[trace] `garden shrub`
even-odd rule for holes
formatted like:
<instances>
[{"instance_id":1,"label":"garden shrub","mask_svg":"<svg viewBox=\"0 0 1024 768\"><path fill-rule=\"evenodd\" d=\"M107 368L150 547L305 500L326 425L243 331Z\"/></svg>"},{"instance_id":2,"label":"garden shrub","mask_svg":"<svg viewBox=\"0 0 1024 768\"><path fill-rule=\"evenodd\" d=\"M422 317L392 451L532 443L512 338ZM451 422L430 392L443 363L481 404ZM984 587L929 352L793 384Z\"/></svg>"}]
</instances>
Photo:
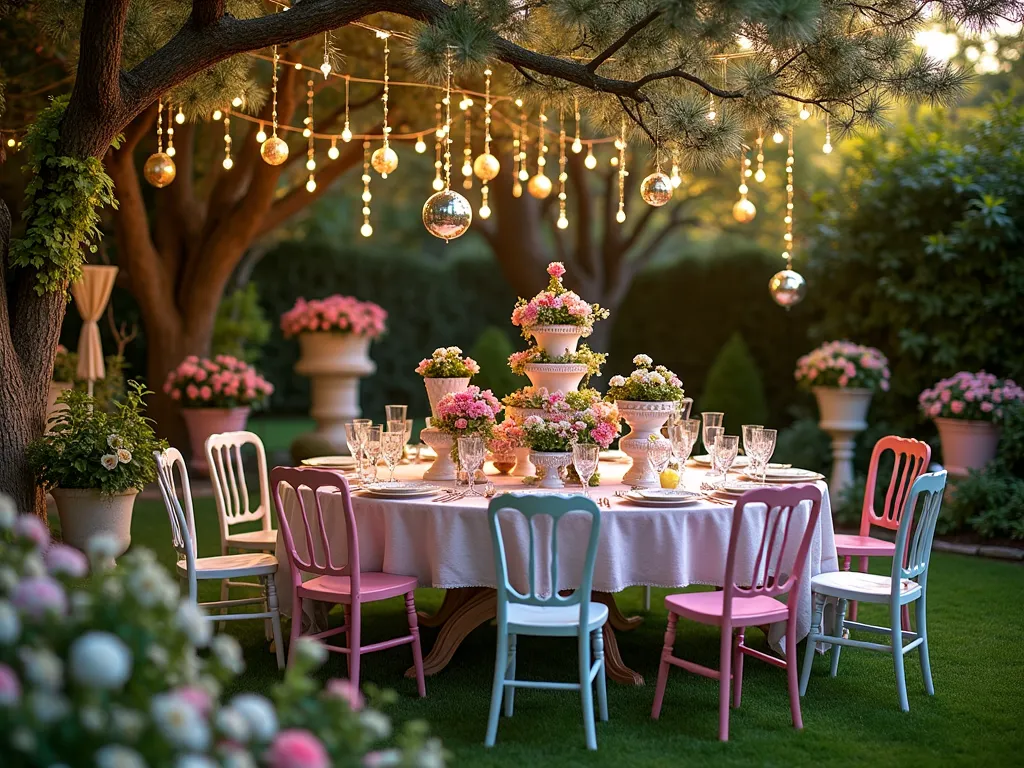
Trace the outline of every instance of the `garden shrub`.
<instances>
[{"instance_id":1,"label":"garden shrub","mask_svg":"<svg viewBox=\"0 0 1024 768\"><path fill-rule=\"evenodd\" d=\"M211 345L211 356L222 355L232 356L250 363L258 363L263 345L270 339L271 324L260 304L258 286L250 282L244 288L240 288L226 295L219 306L215 320Z\"/></svg>"},{"instance_id":2,"label":"garden shrub","mask_svg":"<svg viewBox=\"0 0 1024 768\"><path fill-rule=\"evenodd\" d=\"M484 390L489 389L500 400L524 384L523 379L512 372L508 364L508 358L515 350L508 333L495 326L489 326L481 333L468 355L479 363L481 369L480 373L474 376L472 383Z\"/></svg>"},{"instance_id":3,"label":"garden shrub","mask_svg":"<svg viewBox=\"0 0 1024 768\"><path fill-rule=\"evenodd\" d=\"M724 412L727 434L739 434L743 424L756 424L767 425L769 415L759 369L740 333L736 331L716 357L708 373L704 389L705 393L697 405L700 411Z\"/></svg>"}]
</instances>

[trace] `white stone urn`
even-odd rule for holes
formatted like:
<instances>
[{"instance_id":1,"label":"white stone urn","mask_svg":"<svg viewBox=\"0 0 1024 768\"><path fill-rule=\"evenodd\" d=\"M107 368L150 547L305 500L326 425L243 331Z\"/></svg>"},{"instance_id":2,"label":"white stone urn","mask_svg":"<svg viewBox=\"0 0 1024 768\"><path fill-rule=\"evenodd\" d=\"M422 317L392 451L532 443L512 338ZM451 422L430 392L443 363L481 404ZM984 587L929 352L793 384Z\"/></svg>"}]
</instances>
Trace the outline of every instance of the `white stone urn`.
<instances>
[{"instance_id":1,"label":"white stone urn","mask_svg":"<svg viewBox=\"0 0 1024 768\"><path fill-rule=\"evenodd\" d=\"M833 499L838 499L853 483L853 460L856 435L867 427L867 415L873 394L872 390L863 388L814 387L813 391L817 399L819 408L819 426L832 437L833 459L833 468L828 490Z\"/></svg>"},{"instance_id":2,"label":"white stone urn","mask_svg":"<svg viewBox=\"0 0 1024 768\"><path fill-rule=\"evenodd\" d=\"M525 366L526 374L533 386L546 388L551 394L557 391L565 393L576 391L589 370L585 364L556 363L530 363Z\"/></svg>"},{"instance_id":3,"label":"white stone urn","mask_svg":"<svg viewBox=\"0 0 1024 768\"><path fill-rule=\"evenodd\" d=\"M530 460L539 469L543 469L542 476L538 487L546 489L556 490L564 488L564 482L560 472L572 462L572 452L556 452L530 451Z\"/></svg>"},{"instance_id":4,"label":"white stone urn","mask_svg":"<svg viewBox=\"0 0 1024 768\"><path fill-rule=\"evenodd\" d=\"M553 357L557 357L567 354L576 352L579 341L583 334L581 327L573 325L540 325L532 327L529 332L535 340L539 348Z\"/></svg>"},{"instance_id":5,"label":"white stone urn","mask_svg":"<svg viewBox=\"0 0 1024 768\"><path fill-rule=\"evenodd\" d=\"M939 433L942 447L943 465L950 474L964 476L972 469L981 469L995 457L998 444L1001 434L1000 428L992 422L949 418L934 418Z\"/></svg>"},{"instance_id":6,"label":"white stone urn","mask_svg":"<svg viewBox=\"0 0 1024 768\"><path fill-rule=\"evenodd\" d=\"M424 381L433 419L438 419L437 404L446 394L461 392L469 388L470 377L436 378L425 377Z\"/></svg>"},{"instance_id":7,"label":"white stone urn","mask_svg":"<svg viewBox=\"0 0 1024 768\"><path fill-rule=\"evenodd\" d=\"M367 336L327 331L302 333L299 337L301 356L295 367L296 373L311 378L311 416L318 424L313 434L327 441L341 453L348 452L344 424L360 416L359 393L359 379L374 373L377 367L367 355L371 339Z\"/></svg>"},{"instance_id":8,"label":"white stone urn","mask_svg":"<svg viewBox=\"0 0 1024 768\"><path fill-rule=\"evenodd\" d=\"M50 421L66 408L63 404L58 405L57 400L64 392L70 390L73 386L73 382L51 381L48 390L48 398L46 419L47 431L49 431L51 427Z\"/></svg>"},{"instance_id":9,"label":"white stone urn","mask_svg":"<svg viewBox=\"0 0 1024 768\"><path fill-rule=\"evenodd\" d=\"M61 533L63 542L85 552L89 539L102 533L113 538L117 545L113 557L119 556L127 550L131 541L131 524L133 508L139 489L130 489L120 494L111 495L103 494L97 489L71 489L53 488L51 492L56 504L61 522Z\"/></svg>"},{"instance_id":10,"label":"white stone urn","mask_svg":"<svg viewBox=\"0 0 1024 768\"><path fill-rule=\"evenodd\" d=\"M536 469L530 459L531 449L527 446L523 446L514 450L516 458L516 464L510 474L516 477L531 477L537 474ZM543 409L537 408L522 408L506 406L505 413L507 418L520 425L531 415L543 416Z\"/></svg>"},{"instance_id":11,"label":"white stone urn","mask_svg":"<svg viewBox=\"0 0 1024 768\"><path fill-rule=\"evenodd\" d=\"M617 400L616 403L620 416L630 428L630 432L619 440L619 448L631 458L631 465L623 477L623 482L632 486L647 488L660 487L660 479L651 467L647 459L647 453L653 436L658 441L667 441L661 434L661 429L668 419L678 408L676 401L637 401Z\"/></svg>"},{"instance_id":12,"label":"white stone urn","mask_svg":"<svg viewBox=\"0 0 1024 768\"><path fill-rule=\"evenodd\" d=\"M454 481L457 476L457 467L451 457L451 451L455 443L454 438L434 426L421 431L420 436L422 441L435 451L437 457L424 473L423 479L433 481Z\"/></svg>"}]
</instances>

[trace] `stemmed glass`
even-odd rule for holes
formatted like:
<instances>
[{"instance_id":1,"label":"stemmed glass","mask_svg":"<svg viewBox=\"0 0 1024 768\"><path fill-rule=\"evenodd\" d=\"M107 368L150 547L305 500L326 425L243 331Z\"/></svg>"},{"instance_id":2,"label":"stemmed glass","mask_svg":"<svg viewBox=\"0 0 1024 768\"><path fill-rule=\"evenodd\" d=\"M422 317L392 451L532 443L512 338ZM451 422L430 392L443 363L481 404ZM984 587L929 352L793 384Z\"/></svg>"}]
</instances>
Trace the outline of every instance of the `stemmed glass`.
<instances>
[{"instance_id":1,"label":"stemmed glass","mask_svg":"<svg viewBox=\"0 0 1024 768\"><path fill-rule=\"evenodd\" d=\"M482 495L474 489L475 473L482 467L485 456L485 447L483 439L479 437L459 437L458 442L458 452L460 463L467 475L468 485L466 496L473 496Z\"/></svg>"},{"instance_id":2,"label":"stemmed glass","mask_svg":"<svg viewBox=\"0 0 1024 768\"><path fill-rule=\"evenodd\" d=\"M382 455L390 474L389 479L389 483L395 483L394 475L396 467L401 459L405 443L405 435L404 430L401 432L386 432L381 435Z\"/></svg>"},{"instance_id":3,"label":"stemmed glass","mask_svg":"<svg viewBox=\"0 0 1024 768\"><path fill-rule=\"evenodd\" d=\"M647 448L647 459L649 464L660 480L661 474L665 471L672 456L673 449L671 441L665 440L656 440L650 442Z\"/></svg>"},{"instance_id":4,"label":"stemmed glass","mask_svg":"<svg viewBox=\"0 0 1024 768\"><path fill-rule=\"evenodd\" d=\"M589 496L589 483L596 471L598 466L600 449L598 445L577 443L572 446L573 460L573 465L581 481L584 495Z\"/></svg>"},{"instance_id":5,"label":"stemmed glass","mask_svg":"<svg viewBox=\"0 0 1024 768\"><path fill-rule=\"evenodd\" d=\"M721 477L720 482L724 484L728 472L735 460L738 452L739 444L739 437L732 435L718 435L712 450L712 459L713 467L716 473L720 473Z\"/></svg>"},{"instance_id":6,"label":"stemmed glass","mask_svg":"<svg viewBox=\"0 0 1024 768\"><path fill-rule=\"evenodd\" d=\"M754 430L763 429L763 425L752 425L748 424L742 426L741 432L742 436L742 445L743 453L749 458L751 472L757 471L756 458L752 453L752 446L751 435Z\"/></svg>"},{"instance_id":7,"label":"stemmed glass","mask_svg":"<svg viewBox=\"0 0 1024 768\"><path fill-rule=\"evenodd\" d=\"M684 471L685 463L688 459L699 434L700 422L695 419L686 419L669 429L669 435L672 446L672 450L679 467L681 484Z\"/></svg>"},{"instance_id":8,"label":"stemmed glass","mask_svg":"<svg viewBox=\"0 0 1024 768\"><path fill-rule=\"evenodd\" d=\"M711 446L708 442L708 428L723 428L724 413L720 412L702 412L704 441L704 448L709 455L712 453Z\"/></svg>"},{"instance_id":9,"label":"stemmed glass","mask_svg":"<svg viewBox=\"0 0 1024 768\"><path fill-rule=\"evenodd\" d=\"M687 397L679 401L678 408L679 420L680 422L688 420L689 421L693 403L693 399Z\"/></svg>"},{"instance_id":10,"label":"stemmed glass","mask_svg":"<svg viewBox=\"0 0 1024 768\"><path fill-rule=\"evenodd\" d=\"M379 425L366 428L364 450L369 463L367 470L367 474L370 482L375 482L377 477L377 465L381 457L382 442L381 444L382 429Z\"/></svg>"},{"instance_id":11,"label":"stemmed glass","mask_svg":"<svg viewBox=\"0 0 1024 768\"><path fill-rule=\"evenodd\" d=\"M776 446L777 430L761 428L753 431L752 436L752 444L751 448L755 455L757 462L757 466L760 471L761 483L764 484L768 465Z\"/></svg>"},{"instance_id":12,"label":"stemmed glass","mask_svg":"<svg viewBox=\"0 0 1024 768\"><path fill-rule=\"evenodd\" d=\"M361 464L360 458L361 454L361 448L356 426L352 421L344 423L346 440L349 452L356 461L357 473L357 478L361 481L362 477Z\"/></svg>"},{"instance_id":13,"label":"stemmed glass","mask_svg":"<svg viewBox=\"0 0 1024 768\"><path fill-rule=\"evenodd\" d=\"M404 421L407 417L408 405L385 405L386 417L386 421L389 425L393 421Z\"/></svg>"},{"instance_id":14,"label":"stemmed glass","mask_svg":"<svg viewBox=\"0 0 1024 768\"><path fill-rule=\"evenodd\" d=\"M724 435L724 428L720 426L710 426L705 424L703 428L703 438L704 446L708 453L709 461L712 466L712 473L714 473L714 445L718 437Z\"/></svg>"}]
</instances>

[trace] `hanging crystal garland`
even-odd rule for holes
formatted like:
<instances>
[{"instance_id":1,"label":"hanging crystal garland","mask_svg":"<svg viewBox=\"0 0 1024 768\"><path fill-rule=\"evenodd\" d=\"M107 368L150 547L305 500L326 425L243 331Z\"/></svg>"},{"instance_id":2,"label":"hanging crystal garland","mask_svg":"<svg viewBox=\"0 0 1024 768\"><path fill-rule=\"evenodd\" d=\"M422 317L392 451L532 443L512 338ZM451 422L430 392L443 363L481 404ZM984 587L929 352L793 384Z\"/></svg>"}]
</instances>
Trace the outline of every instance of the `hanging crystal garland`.
<instances>
[{"instance_id":1,"label":"hanging crystal garland","mask_svg":"<svg viewBox=\"0 0 1024 768\"><path fill-rule=\"evenodd\" d=\"M361 179L363 183L363 190L361 198L362 202L362 207L363 223L360 229L360 234L364 237L370 237L373 233L373 228L370 222L370 202L372 198L370 190L371 175L370 172L370 142L367 140L363 140L363 166Z\"/></svg>"},{"instance_id":2,"label":"hanging crystal garland","mask_svg":"<svg viewBox=\"0 0 1024 768\"><path fill-rule=\"evenodd\" d=\"M566 183L567 179L566 166L566 136L564 122L564 111L560 106L559 113L559 192L558 196L559 204L559 215L556 223L559 229L566 229L568 226L568 221L566 215Z\"/></svg>"},{"instance_id":3,"label":"hanging crystal garland","mask_svg":"<svg viewBox=\"0 0 1024 768\"><path fill-rule=\"evenodd\" d=\"M383 146L374 151L371 158L371 164L384 180L397 169L399 161L397 154L390 146L390 129L388 122L389 78L389 42L390 33L383 31L377 31L377 37L383 40L384 61L382 102L383 110L383 121L382 125L383 139Z\"/></svg>"},{"instance_id":4,"label":"hanging crystal garland","mask_svg":"<svg viewBox=\"0 0 1024 768\"><path fill-rule=\"evenodd\" d=\"M782 256L786 261L786 268L773 275L769 283L769 291L774 301L787 309L801 301L806 293L806 283L802 275L792 269L792 256L794 248L793 232L794 204L793 165L794 165L793 132L790 127L788 153L786 163L787 184L786 188L787 196L786 213L784 217L785 230L784 237L784 249Z\"/></svg>"},{"instance_id":5,"label":"hanging crystal garland","mask_svg":"<svg viewBox=\"0 0 1024 768\"><path fill-rule=\"evenodd\" d=\"M482 182L481 189L481 206L478 213L482 219L487 219L490 215L488 182L494 179L500 171L500 163L490 150L491 139L492 105L490 95L490 89L492 72L489 68L485 70L484 145L484 152L475 159L473 166L473 171ZM518 133L514 131L514 151L517 151L518 143Z\"/></svg>"},{"instance_id":6,"label":"hanging crystal garland","mask_svg":"<svg viewBox=\"0 0 1024 768\"><path fill-rule=\"evenodd\" d=\"M452 76L452 52L449 46L446 55L446 73L445 96L443 100L445 111L444 189L431 195L424 204L422 212L422 220L427 230L433 235L447 242L464 234L472 223L472 209L468 200L460 194L451 190L450 186L451 176L451 98Z\"/></svg>"},{"instance_id":7,"label":"hanging crystal garland","mask_svg":"<svg viewBox=\"0 0 1024 768\"><path fill-rule=\"evenodd\" d=\"M757 154L756 158L757 162L757 169L754 175L755 181L762 184L766 178L766 174L764 170L764 158L763 147L764 137L761 129L759 127L756 142Z\"/></svg>"},{"instance_id":8,"label":"hanging crystal garland","mask_svg":"<svg viewBox=\"0 0 1024 768\"><path fill-rule=\"evenodd\" d=\"M224 157L222 163L222 167L226 170L230 170L233 166L233 160L231 154L231 143L232 141L230 133L230 113L223 116L224 132Z\"/></svg>"},{"instance_id":9,"label":"hanging crystal garland","mask_svg":"<svg viewBox=\"0 0 1024 768\"><path fill-rule=\"evenodd\" d=\"M546 127L547 117L543 103L539 115L540 124L538 140L537 173L529 179L527 187L530 194L537 199L546 199L552 191L552 182L545 174L546 159L545 155L548 149L546 142Z\"/></svg>"},{"instance_id":10,"label":"hanging crystal garland","mask_svg":"<svg viewBox=\"0 0 1024 768\"><path fill-rule=\"evenodd\" d=\"M580 134L581 128L581 119L579 107L578 97L574 96L574 113L575 137L571 147L573 154L579 154L582 150L582 143Z\"/></svg>"},{"instance_id":11,"label":"hanging crystal garland","mask_svg":"<svg viewBox=\"0 0 1024 768\"><path fill-rule=\"evenodd\" d=\"M660 118L656 123L655 146L655 171L643 179L640 190L642 199L648 204L655 207L661 207L671 200L674 188L671 179L661 171Z\"/></svg>"},{"instance_id":12,"label":"hanging crystal garland","mask_svg":"<svg viewBox=\"0 0 1024 768\"><path fill-rule=\"evenodd\" d=\"M473 181L472 134L472 119L471 110L473 103L471 98L465 96L460 103L460 108L464 113L464 137L463 162L461 170L463 177L463 188L467 190L472 189Z\"/></svg>"},{"instance_id":13,"label":"hanging crystal garland","mask_svg":"<svg viewBox=\"0 0 1024 768\"><path fill-rule=\"evenodd\" d=\"M442 104L439 102L435 104L436 119L435 140L435 177L432 183L432 188L436 191L440 191L444 189L444 181L442 177L442 144L445 134L441 119L441 112Z\"/></svg>"},{"instance_id":14,"label":"hanging crystal garland","mask_svg":"<svg viewBox=\"0 0 1024 768\"><path fill-rule=\"evenodd\" d=\"M616 215L616 221L621 224L625 222L626 218L625 209L625 179L627 175L626 164L626 157L625 118L622 118L621 129L621 134L617 142L619 151L617 166L618 166L618 186L619 196L618 209Z\"/></svg>"},{"instance_id":15,"label":"hanging crystal garland","mask_svg":"<svg viewBox=\"0 0 1024 768\"><path fill-rule=\"evenodd\" d=\"M316 168L314 134L314 118L313 99L314 95L313 84L313 79L307 81L307 102L308 112L306 120L306 126L303 132L307 139L307 155L306 168L309 173L305 187L308 193L313 193L316 189L315 173Z\"/></svg>"},{"instance_id":16,"label":"hanging crystal garland","mask_svg":"<svg viewBox=\"0 0 1024 768\"><path fill-rule=\"evenodd\" d=\"M266 163L276 166L286 162L289 151L287 143L277 136L278 120L277 109L278 75L279 54L278 47L274 45L273 50L272 89L272 135L261 144L261 156Z\"/></svg>"},{"instance_id":17,"label":"hanging crystal garland","mask_svg":"<svg viewBox=\"0 0 1024 768\"><path fill-rule=\"evenodd\" d=\"M171 104L168 104L167 117L167 145L166 154L172 158L176 155L176 151L173 145L173 141L174 129L172 119L172 112L173 108Z\"/></svg>"},{"instance_id":18,"label":"hanging crystal garland","mask_svg":"<svg viewBox=\"0 0 1024 768\"><path fill-rule=\"evenodd\" d=\"M341 135L342 141L346 143L350 142L353 136L350 127L350 75L346 74L345 77L345 106L344 104L345 114L343 128Z\"/></svg>"},{"instance_id":19,"label":"hanging crystal garland","mask_svg":"<svg viewBox=\"0 0 1024 768\"><path fill-rule=\"evenodd\" d=\"M176 175L176 168L172 158L163 150L163 129L162 125L163 115L163 103L161 98L158 102L157 141L157 152L149 156L144 165L143 174L148 183L157 188L165 187L173 181Z\"/></svg>"},{"instance_id":20,"label":"hanging crystal garland","mask_svg":"<svg viewBox=\"0 0 1024 768\"><path fill-rule=\"evenodd\" d=\"M748 147L742 144L741 149L740 174L740 181L738 189L740 196L739 200L734 204L732 211L735 220L740 223L748 223L754 219L756 215L756 208L752 202L747 198L748 188L746 183L747 173L749 170L749 159L746 155Z\"/></svg>"}]
</instances>

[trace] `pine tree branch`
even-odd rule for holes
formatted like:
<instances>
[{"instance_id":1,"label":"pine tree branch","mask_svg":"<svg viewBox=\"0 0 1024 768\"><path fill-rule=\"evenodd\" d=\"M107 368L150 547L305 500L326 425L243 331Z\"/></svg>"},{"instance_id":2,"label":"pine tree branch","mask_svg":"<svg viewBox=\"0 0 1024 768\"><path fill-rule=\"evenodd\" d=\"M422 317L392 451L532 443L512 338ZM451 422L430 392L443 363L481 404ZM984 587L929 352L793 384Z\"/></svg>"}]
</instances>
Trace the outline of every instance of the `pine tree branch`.
<instances>
[{"instance_id":1,"label":"pine tree branch","mask_svg":"<svg viewBox=\"0 0 1024 768\"><path fill-rule=\"evenodd\" d=\"M645 28L663 13L661 9L653 11L626 30L620 38L602 52L593 58L586 66L589 71L594 72L600 65L606 61L625 45L637 34Z\"/></svg>"},{"instance_id":2,"label":"pine tree branch","mask_svg":"<svg viewBox=\"0 0 1024 768\"><path fill-rule=\"evenodd\" d=\"M191 20L199 27L204 27L216 22L224 15L225 9L225 4L224 0L193 0L191 15Z\"/></svg>"}]
</instances>

